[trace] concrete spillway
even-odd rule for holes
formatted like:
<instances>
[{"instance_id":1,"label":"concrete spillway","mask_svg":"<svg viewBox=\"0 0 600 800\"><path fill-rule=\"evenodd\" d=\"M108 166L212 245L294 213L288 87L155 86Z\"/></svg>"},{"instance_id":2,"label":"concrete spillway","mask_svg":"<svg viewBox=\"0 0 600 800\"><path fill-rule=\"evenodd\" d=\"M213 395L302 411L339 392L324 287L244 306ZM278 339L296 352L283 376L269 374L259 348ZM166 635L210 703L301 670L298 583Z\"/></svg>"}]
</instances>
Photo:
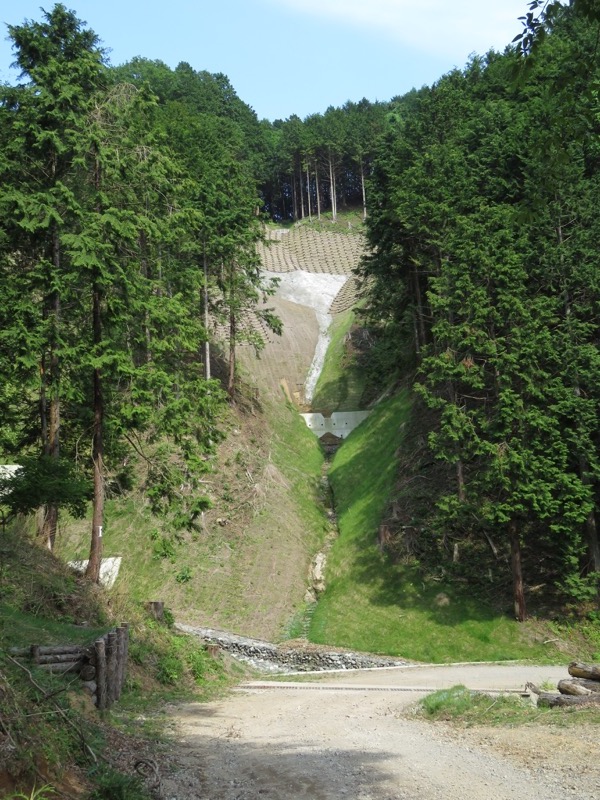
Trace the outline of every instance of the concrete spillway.
<instances>
[{"instance_id":1,"label":"concrete spillway","mask_svg":"<svg viewBox=\"0 0 600 800\"><path fill-rule=\"evenodd\" d=\"M333 412L329 418L320 413L305 413L301 414L308 427L320 438L328 433L340 439L344 439L372 413L368 410L363 410L359 411L343 411Z\"/></svg>"}]
</instances>

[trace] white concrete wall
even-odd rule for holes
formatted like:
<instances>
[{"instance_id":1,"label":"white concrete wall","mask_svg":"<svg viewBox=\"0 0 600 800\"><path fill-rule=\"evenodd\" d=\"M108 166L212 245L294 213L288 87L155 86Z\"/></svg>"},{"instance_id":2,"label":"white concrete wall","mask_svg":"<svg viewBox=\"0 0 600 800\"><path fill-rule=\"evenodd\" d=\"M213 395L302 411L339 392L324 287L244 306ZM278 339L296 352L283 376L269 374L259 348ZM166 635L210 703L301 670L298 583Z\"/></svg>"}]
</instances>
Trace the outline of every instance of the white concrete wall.
<instances>
[{"instance_id":1,"label":"white concrete wall","mask_svg":"<svg viewBox=\"0 0 600 800\"><path fill-rule=\"evenodd\" d=\"M367 418L371 412L368 410L356 411L333 412L331 417L326 417L320 413L307 413L301 414L307 425L319 438L328 433L343 439Z\"/></svg>"}]
</instances>

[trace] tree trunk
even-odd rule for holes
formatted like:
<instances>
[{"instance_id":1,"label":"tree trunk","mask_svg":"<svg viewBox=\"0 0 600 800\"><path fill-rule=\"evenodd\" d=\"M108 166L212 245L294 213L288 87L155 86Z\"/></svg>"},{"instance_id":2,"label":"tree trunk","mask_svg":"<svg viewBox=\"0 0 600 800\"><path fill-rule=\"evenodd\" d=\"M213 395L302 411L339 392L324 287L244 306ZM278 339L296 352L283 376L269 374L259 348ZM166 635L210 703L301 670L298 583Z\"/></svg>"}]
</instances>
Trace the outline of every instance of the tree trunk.
<instances>
[{"instance_id":1,"label":"tree trunk","mask_svg":"<svg viewBox=\"0 0 600 800\"><path fill-rule=\"evenodd\" d=\"M236 351L237 331L237 322L235 302L235 264L230 262L229 267L228 303L229 313L229 364L227 386L227 392L230 399L233 400L235 393Z\"/></svg>"},{"instance_id":2,"label":"tree trunk","mask_svg":"<svg viewBox=\"0 0 600 800\"><path fill-rule=\"evenodd\" d=\"M292 169L291 178L292 200L292 217L295 222L298 218L298 205L296 183L295 171L296 170Z\"/></svg>"},{"instance_id":3,"label":"tree trunk","mask_svg":"<svg viewBox=\"0 0 600 800\"><path fill-rule=\"evenodd\" d=\"M95 582L99 582L102 553L103 520L104 512L104 487L103 472L104 442L103 437L104 411L101 373L99 367L95 367L93 375L93 421L92 444L93 480L93 504L91 542L86 577ZM94 353L98 355L103 333L102 328L101 306L102 302L102 290L100 284L100 276L96 268L93 278L92 299L92 317ZM99 158L96 158L94 177L95 191L100 192L101 179ZM96 210L99 214L102 208L98 206Z\"/></svg>"},{"instance_id":4,"label":"tree trunk","mask_svg":"<svg viewBox=\"0 0 600 800\"><path fill-rule=\"evenodd\" d=\"M309 163L307 160L306 169L307 196L308 216L310 221L312 222L312 210L311 197L310 180Z\"/></svg>"},{"instance_id":5,"label":"tree trunk","mask_svg":"<svg viewBox=\"0 0 600 800\"><path fill-rule=\"evenodd\" d=\"M138 242L140 250L141 264L141 270L144 277L147 281L151 280L151 273L147 256L147 237L145 231L141 230L138 235ZM151 334L149 324L149 313L146 307L144 310L144 334L146 351L144 357L145 363L149 364L152 360L151 343Z\"/></svg>"},{"instance_id":6,"label":"tree trunk","mask_svg":"<svg viewBox=\"0 0 600 800\"><path fill-rule=\"evenodd\" d=\"M425 319L421 288L418 271L416 265L412 271L413 288L416 314L416 328L417 332L416 349L418 355L425 344L427 340L425 324Z\"/></svg>"},{"instance_id":7,"label":"tree trunk","mask_svg":"<svg viewBox=\"0 0 600 800\"><path fill-rule=\"evenodd\" d=\"M336 181L335 168L332 173L333 179L332 195L333 203L333 210L332 219L334 222L337 221L337 190Z\"/></svg>"},{"instance_id":8,"label":"tree trunk","mask_svg":"<svg viewBox=\"0 0 600 800\"><path fill-rule=\"evenodd\" d=\"M335 178L333 165L333 161L331 151L329 151L328 165L329 165L330 193L330 197L332 216L332 220L335 221L337 216L336 201L335 182Z\"/></svg>"},{"instance_id":9,"label":"tree trunk","mask_svg":"<svg viewBox=\"0 0 600 800\"><path fill-rule=\"evenodd\" d=\"M300 205L301 219L304 219L306 215L305 212L304 194L303 189L303 181L302 166L299 160L298 167L298 177L300 200Z\"/></svg>"},{"instance_id":10,"label":"tree trunk","mask_svg":"<svg viewBox=\"0 0 600 800\"><path fill-rule=\"evenodd\" d=\"M588 545L588 550L590 563L589 572L600 572L600 547L595 511L591 510L585 522L585 528Z\"/></svg>"},{"instance_id":11,"label":"tree trunk","mask_svg":"<svg viewBox=\"0 0 600 800\"><path fill-rule=\"evenodd\" d=\"M364 167L362 157L360 160L360 169L361 185L362 193L363 215L363 222L366 221L367 217L366 192L364 171Z\"/></svg>"},{"instance_id":12,"label":"tree trunk","mask_svg":"<svg viewBox=\"0 0 600 800\"><path fill-rule=\"evenodd\" d=\"M101 376L100 370L96 367L93 378L93 430L92 449L93 471L93 510L91 544L86 576L95 583L99 582L100 569L102 557L102 546L104 503L103 459L104 453L103 431L104 413ZM101 298L99 287L96 282L93 293L93 314L94 344L98 345L101 341L102 333L100 312Z\"/></svg>"},{"instance_id":13,"label":"tree trunk","mask_svg":"<svg viewBox=\"0 0 600 800\"><path fill-rule=\"evenodd\" d=\"M204 345L204 376L207 381L211 379L210 347L209 336L209 319L208 296L208 272L206 250L206 245L204 242L203 253L203 270L204 276L203 299L204 326L206 339Z\"/></svg>"},{"instance_id":14,"label":"tree trunk","mask_svg":"<svg viewBox=\"0 0 600 800\"><path fill-rule=\"evenodd\" d=\"M320 186L318 174L318 165L315 159L315 179L316 193L317 213L317 217L320 222L321 219L321 205L320 190Z\"/></svg>"},{"instance_id":15,"label":"tree trunk","mask_svg":"<svg viewBox=\"0 0 600 800\"><path fill-rule=\"evenodd\" d=\"M588 552L588 559L587 572L600 572L600 546L595 511L593 507L585 520L584 527L586 536ZM592 486L592 481L590 477L589 461L582 455L579 460L579 471L582 482L585 486ZM575 393L580 394L580 389L577 385Z\"/></svg>"},{"instance_id":16,"label":"tree trunk","mask_svg":"<svg viewBox=\"0 0 600 800\"><path fill-rule=\"evenodd\" d=\"M589 572L600 572L600 546L594 508L592 509L584 524L588 547L589 562L588 569ZM591 485L591 481L589 475L589 464L587 458L582 454L579 460L579 471L582 482L586 485ZM563 250L564 240L561 216L559 212L556 229L560 255L560 262L564 272L564 264L565 262ZM566 292L565 299L565 319L568 320L572 313L571 304L571 299L568 292ZM578 376L575 376L574 394L579 397L581 393ZM558 196L554 199L558 200Z\"/></svg>"},{"instance_id":17,"label":"tree trunk","mask_svg":"<svg viewBox=\"0 0 600 800\"><path fill-rule=\"evenodd\" d=\"M509 524L509 535L511 554L511 565L513 584L513 589L515 617L518 621L523 622L527 617L522 569L520 537L516 520L512 520Z\"/></svg>"},{"instance_id":18,"label":"tree trunk","mask_svg":"<svg viewBox=\"0 0 600 800\"><path fill-rule=\"evenodd\" d=\"M60 384L58 342L58 331L60 326L61 308L61 300L57 289L52 294L50 305L50 314L52 326L48 383L50 390L49 405L46 409L48 414L48 423L45 429L46 437L44 444L44 454L58 461L60 453ZM41 537L47 543L48 549L53 550L57 531L59 510L57 504L47 504L43 510L43 520L41 530ZM52 234L52 255L54 274L58 275L61 265L60 242L56 226ZM46 395L44 403L47 407L48 400Z\"/></svg>"},{"instance_id":19,"label":"tree trunk","mask_svg":"<svg viewBox=\"0 0 600 800\"><path fill-rule=\"evenodd\" d=\"M236 338L236 319L234 311L230 309L229 320L229 364L227 390L230 399L234 399L235 389L235 380Z\"/></svg>"},{"instance_id":20,"label":"tree trunk","mask_svg":"<svg viewBox=\"0 0 600 800\"><path fill-rule=\"evenodd\" d=\"M460 502L465 502L466 496L464 475L463 462L459 457L456 463L457 489L458 498Z\"/></svg>"}]
</instances>

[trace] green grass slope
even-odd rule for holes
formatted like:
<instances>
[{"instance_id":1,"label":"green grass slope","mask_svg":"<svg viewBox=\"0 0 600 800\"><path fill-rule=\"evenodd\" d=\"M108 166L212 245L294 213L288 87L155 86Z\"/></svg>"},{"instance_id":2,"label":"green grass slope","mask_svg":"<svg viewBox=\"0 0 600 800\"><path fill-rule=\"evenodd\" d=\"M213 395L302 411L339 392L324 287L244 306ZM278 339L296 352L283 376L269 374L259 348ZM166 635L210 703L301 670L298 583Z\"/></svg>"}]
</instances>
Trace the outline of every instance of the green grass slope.
<instances>
[{"instance_id":1,"label":"green grass slope","mask_svg":"<svg viewBox=\"0 0 600 800\"><path fill-rule=\"evenodd\" d=\"M331 338L322 371L318 379L311 405L312 410L328 414L334 411L355 410L360 409L365 386L365 372L348 346L348 337L355 320L355 313L350 310L335 316L330 327Z\"/></svg>"},{"instance_id":2,"label":"green grass slope","mask_svg":"<svg viewBox=\"0 0 600 800\"><path fill-rule=\"evenodd\" d=\"M520 625L476 600L435 578L424 578L416 567L392 563L377 545L377 532L396 478L398 448L402 447L403 431L411 412L411 397L404 391L378 405L371 416L349 436L337 453L329 473L338 516L340 535L330 553L327 569L327 588L319 602L312 618L309 635L313 642L344 646L377 653L399 655L417 661L432 662L525 659L545 660L552 657L532 627Z\"/></svg>"},{"instance_id":3,"label":"green grass slope","mask_svg":"<svg viewBox=\"0 0 600 800\"><path fill-rule=\"evenodd\" d=\"M317 440L294 410L281 399L277 402L265 401L261 408L243 413L233 408L229 417L227 437L202 488L213 504L196 530L173 533L160 518L153 516L140 494L111 499L107 504L104 537L104 557L122 556L121 570L112 594L116 596L126 594L136 601L163 600L179 621L226 629L253 636L278 640L301 605L306 591L310 561L321 544L328 528L322 505L320 483L323 455ZM59 549L65 559L87 558L89 543L89 520L69 522L62 532Z\"/></svg>"}]
</instances>

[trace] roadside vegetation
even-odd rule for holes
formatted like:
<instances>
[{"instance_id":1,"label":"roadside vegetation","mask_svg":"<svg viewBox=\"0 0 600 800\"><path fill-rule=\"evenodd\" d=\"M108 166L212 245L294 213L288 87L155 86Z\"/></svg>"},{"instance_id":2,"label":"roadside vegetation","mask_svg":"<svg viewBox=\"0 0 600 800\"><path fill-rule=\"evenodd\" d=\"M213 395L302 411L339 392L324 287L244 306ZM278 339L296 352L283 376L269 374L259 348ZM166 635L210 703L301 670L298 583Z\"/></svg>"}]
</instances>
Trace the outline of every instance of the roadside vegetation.
<instances>
[{"instance_id":1,"label":"roadside vegetation","mask_svg":"<svg viewBox=\"0 0 600 800\"><path fill-rule=\"evenodd\" d=\"M424 718L436 722L450 722L464 727L485 726L498 726L509 727L526 726L531 724L564 727L582 724L593 725L600 723L600 710L591 706L584 709L546 708L533 705L531 700L508 694L492 697L488 694L470 691L461 685L432 693L419 702L417 709L419 714Z\"/></svg>"},{"instance_id":2,"label":"roadside vegetation","mask_svg":"<svg viewBox=\"0 0 600 800\"><path fill-rule=\"evenodd\" d=\"M164 730L161 708L165 702L186 699L210 699L241 678L242 670L208 654L206 648L192 638L176 634L169 612L163 624L152 619L141 605L128 598L109 596L77 576L52 554L35 544L17 523L3 531L0 546L2 573L0 592L0 795L7 798L53 796L99 798L125 797L129 800L148 797L134 772L135 751L128 763L121 763L119 747L132 751L125 735L138 737L139 757L153 757ZM80 678L53 674L35 666L10 650L34 645L88 644L124 619L130 622L131 635L127 679L119 703L103 713L96 712L88 695L80 687Z\"/></svg>"}]
</instances>

